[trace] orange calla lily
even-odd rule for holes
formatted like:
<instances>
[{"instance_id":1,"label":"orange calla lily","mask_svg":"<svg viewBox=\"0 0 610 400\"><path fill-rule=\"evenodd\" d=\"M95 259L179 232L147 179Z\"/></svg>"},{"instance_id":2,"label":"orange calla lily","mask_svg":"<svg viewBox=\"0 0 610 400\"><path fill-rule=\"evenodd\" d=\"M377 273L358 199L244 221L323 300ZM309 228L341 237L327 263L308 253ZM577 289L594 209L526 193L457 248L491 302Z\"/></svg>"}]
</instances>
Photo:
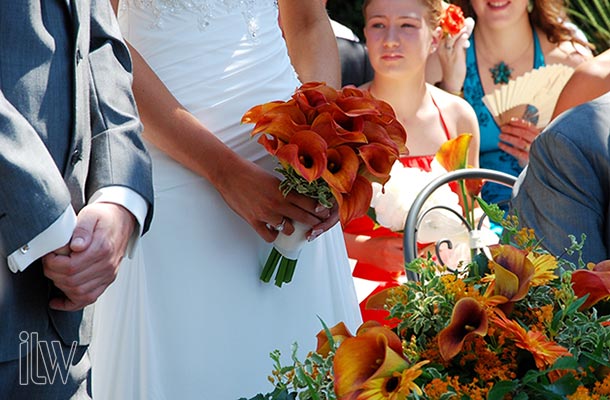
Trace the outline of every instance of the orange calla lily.
<instances>
[{"instance_id":1,"label":"orange calla lily","mask_svg":"<svg viewBox=\"0 0 610 400\"><path fill-rule=\"evenodd\" d=\"M366 115L380 115L381 113L378 108L378 102L372 98L362 97L351 97L342 97L338 98L336 104L343 114L349 117L356 117Z\"/></svg>"},{"instance_id":2,"label":"orange calla lily","mask_svg":"<svg viewBox=\"0 0 610 400\"><path fill-rule=\"evenodd\" d=\"M319 134L326 141L329 148L332 148L342 144L351 143L367 143L367 139L362 131L364 122L362 119L353 119L353 125L350 130L346 129L335 122L330 113L326 112L320 114L314 121L312 124L311 129Z\"/></svg>"},{"instance_id":3,"label":"orange calla lily","mask_svg":"<svg viewBox=\"0 0 610 400\"><path fill-rule=\"evenodd\" d=\"M466 297L459 300L455 305L453 310L450 324L440 332L438 337L439 351L444 360L449 360L456 356L461 350L466 339L473 335L486 336L488 327L488 318L485 308L474 298Z\"/></svg>"},{"instance_id":4,"label":"orange calla lily","mask_svg":"<svg viewBox=\"0 0 610 400\"><path fill-rule=\"evenodd\" d=\"M389 179L392 166L399 156L393 151L395 150L379 143L370 143L372 144L364 145L359 147L359 154L363 161L366 167L367 176L370 180L385 184Z\"/></svg>"},{"instance_id":5,"label":"orange calla lily","mask_svg":"<svg viewBox=\"0 0 610 400\"><path fill-rule=\"evenodd\" d=\"M359 158L351 147L345 145L334 148L328 149L327 154L327 168L322 172L322 177L328 184L332 188L342 193L347 193L351 191L354 182L358 173L359 165Z\"/></svg>"},{"instance_id":6,"label":"orange calla lily","mask_svg":"<svg viewBox=\"0 0 610 400\"><path fill-rule=\"evenodd\" d=\"M272 135L285 142L287 142L294 133L309 128L306 122L305 116L301 110L293 102L276 105L256 119L256 123L250 136L254 136L260 133L266 133ZM252 115L249 119L254 119Z\"/></svg>"},{"instance_id":7,"label":"orange calla lily","mask_svg":"<svg viewBox=\"0 0 610 400\"><path fill-rule=\"evenodd\" d=\"M388 340L388 346L398 353L402 353L402 343L400 338L391 330L379 322L374 320L369 320L361 324L356 333L357 336L382 334L386 336Z\"/></svg>"},{"instance_id":8,"label":"orange calla lily","mask_svg":"<svg viewBox=\"0 0 610 400\"><path fill-rule=\"evenodd\" d=\"M400 340L393 331L381 326L373 326L360 331L356 337L346 338L336 351L333 364L335 379L335 392L339 400L353 400L367 398L373 398L370 393L365 397L361 397L366 389L365 386L373 380L392 378L395 372L399 374L409 366L402 354L402 347L396 348L395 343L400 344Z\"/></svg>"},{"instance_id":9,"label":"orange calla lily","mask_svg":"<svg viewBox=\"0 0 610 400\"><path fill-rule=\"evenodd\" d=\"M395 153L397 157L400 153L397 144L389 134L385 126L379 125L381 124L376 124L370 121L366 120L363 125L363 132L367 139L368 143L372 144L376 143L381 144L389 148L394 153Z\"/></svg>"},{"instance_id":10,"label":"orange calla lily","mask_svg":"<svg viewBox=\"0 0 610 400\"><path fill-rule=\"evenodd\" d=\"M605 270L605 266L602 266L599 271L595 269L591 270L582 269L575 271L572 274L571 280L574 292L578 298L583 297L588 294L589 295L585 302L581 307L581 309L586 309L605 299L610 299L610 270Z\"/></svg>"},{"instance_id":11,"label":"orange calla lily","mask_svg":"<svg viewBox=\"0 0 610 400\"><path fill-rule=\"evenodd\" d=\"M378 292L370 296L365 305L366 310L385 310L385 306L387 301L391 294L394 287L389 287Z\"/></svg>"},{"instance_id":12,"label":"orange calla lily","mask_svg":"<svg viewBox=\"0 0 610 400\"><path fill-rule=\"evenodd\" d=\"M443 143L438 151L437 150L436 157L437 161L448 171L453 171L459 169L467 168L468 152L470 143L473 135L468 133L464 133Z\"/></svg>"},{"instance_id":13,"label":"orange calla lily","mask_svg":"<svg viewBox=\"0 0 610 400\"><path fill-rule=\"evenodd\" d=\"M342 321L337 324L329 329L331 337L336 344L340 343L344 340L353 336ZM328 356L331 349L329 340L327 334L325 330L321 330L316 336L317 340L317 345L316 352L324 357Z\"/></svg>"},{"instance_id":14,"label":"orange calla lily","mask_svg":"<svg viewBox=\"0 0 610 400\"><path fill-rule=\"evenodd\" d=\"M276 155L281 162L290 166L309 182L312 182L321 177L326 167L327 161L326 150L327 152L326 143L315 131L304 130L293 135L288 144L281 147L277 150Z\"/></svg>"},{"instance_id":15,"label":"orange calla lily","mask_svg":"<svg viewBox=\"0 0 610 400\"><path fill-rule=\"evenodd\" d=\"M352 220L365 214L368 210L372 197L372 188L367 179L361 175L358 175L354 181L351 191L348 193L342 193L336 190L331 187L331 190L338 204L341 224L344 226Z\"/></svg>"},{"instance_id":16,"label":"orange calla lily","mask_svg":"<svg viewBox=\"0 0 610 400\"><path fill-rule=\"evenodd\" d=\"M495 287L494 291L495 295L500 295L506 297L510 303L523 299L526 295L529 289L531 280L534 274L535 270L534 264L528 259L526 251L521 250L509 245L494 245L489 247L492 257L489 264L493 266L495 274Z\"/></svg>"},{"instance_id":17,"label":"orange calla lily","mask_svg":"<svg viewBox=\"0 0 610 400\"><path fill-rule=\"evenodd\" d=\"M255 106L251 108L242 116L241 123L257 123L261 117L274 108L286 103L283 101L274 101Z\"/></svg>"},{"instance_id":18,"label":"orange calla lily","mask_svg":"<svg viewBox=\"0 0 610 400\"><path fill-rule=\"evenodd\" d=\"M312 122L318 112L318 108L336 100L338 96L338 92L334 89L320 82L310 82L304 84L294 93L292 97L307 117L308 122Z\"/></svg>"},{"instance_id":19,"label":"orange calla lily","mask_svg":"<svg viewBox=\"0 0 610 400\"><path fill-rule=\"evenodd\" d=\"M448 171L452 171L469 167L468 164L468 154L470 143L473 135L469 133L464 133L442 144L435 157L438 162ZM471 197L477 196L480 192L484 183L482 179L469 179L465 181L465 189L468 195Z\"/></svg>"},{"instance_id":20,"label":"orange calla lily","mask_svg":"<svg viewBox=\"0 0 610 400\"><path fill-rule=\"evenodd\" d=\"M392 141L398 145L398 150L400 155L408 155L409 151L406 145L407 139L407 133L402 124L397 120L395 119L391 122L385 126L386 131L388 135L392 140Z\"/></svg>"}]
</instances>

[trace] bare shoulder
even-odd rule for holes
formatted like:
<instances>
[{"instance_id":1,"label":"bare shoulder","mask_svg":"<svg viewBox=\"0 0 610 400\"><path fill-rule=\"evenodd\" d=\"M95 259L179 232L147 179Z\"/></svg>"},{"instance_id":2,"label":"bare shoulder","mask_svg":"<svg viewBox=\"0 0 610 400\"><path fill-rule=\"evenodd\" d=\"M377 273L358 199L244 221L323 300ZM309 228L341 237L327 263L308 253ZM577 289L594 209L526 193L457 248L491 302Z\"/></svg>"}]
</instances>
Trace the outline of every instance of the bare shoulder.
<instances>
[{"instance_id":1,"label":"bare shoulder","mask_svg":"<svg viewBox=\"0 0 610 400\"><path fill-rule=\"evenodd\" d=\"M447 92L428 83L428 88L437 106L445 113L449 113L458 117L468 117L472 115L476 120L475 112L469 103L461 97Z\"/></svg>"},{"instance_id":2,"label":"bare shoulder","mask_svg":"<svg viewBox=\"0 0 610 400\"><path fill-rule=\"evenodd\" d=\"M540 35L541 46L545 57L545 61L547 65L554 64L564 64L572 67L576 67L593 57L591 50L582 45L581 44L569 41L564 41L558 44L552 43L544 36Z\"/></svg>"},{"instance_id":3,"label":"bare shoulder","mask_svg":"<svg viewBox=\"0 0 610 400\"><path fill-rule=\"evenodd\" d=\"M478 124L476 114L473 108L467 101L460 97L449 93L432 85L427 85L434 100L441 112L447 124L455 126L456 128L455 132L465 132L467 131L478 134Z\"/></svg>"},{"instance_id":4,"label":"bare shoulder","mask_svg":"<svg viewBox=\"0 0 610 400\"><path fill-rule=\"evenodd\" d=\"M610 74L610 49L579 65L575 72L575 75L584 76L588 76L592 78L603 79L607 78Z\"/></svg>"}]
</instances>

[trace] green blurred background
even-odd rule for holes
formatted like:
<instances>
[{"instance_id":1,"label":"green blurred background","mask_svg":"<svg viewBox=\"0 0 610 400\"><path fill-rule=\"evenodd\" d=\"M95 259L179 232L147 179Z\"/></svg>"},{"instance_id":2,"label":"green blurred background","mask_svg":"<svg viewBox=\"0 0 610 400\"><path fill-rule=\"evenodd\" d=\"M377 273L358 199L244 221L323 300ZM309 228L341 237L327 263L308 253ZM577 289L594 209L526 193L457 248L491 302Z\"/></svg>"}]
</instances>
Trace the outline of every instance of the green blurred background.
<instances>
[{"instance_id":1,"label":"green blurred background","mask_svg":"<svg viewBox=\"0 0 610 400\"><path fill-rule=\"evenodd\" d=\"M571 19L585 34L591 43L595 44L595 54L600 53L610 47L610 0L568 0L568 12ZM327 7L330 17L351 28L356 34L362 38L362 34L363 20L361 10L362 0L328 0Z\"/></svg>"}]
</instances>

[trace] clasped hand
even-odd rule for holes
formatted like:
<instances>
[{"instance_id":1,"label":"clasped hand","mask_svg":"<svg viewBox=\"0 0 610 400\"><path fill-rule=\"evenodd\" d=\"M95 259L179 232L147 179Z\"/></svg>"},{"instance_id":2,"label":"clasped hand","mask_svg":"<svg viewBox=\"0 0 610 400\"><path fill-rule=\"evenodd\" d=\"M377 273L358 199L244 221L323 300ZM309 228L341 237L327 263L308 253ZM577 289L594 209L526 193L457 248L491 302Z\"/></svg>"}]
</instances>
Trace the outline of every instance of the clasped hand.
<instances>
[{"instance_id":1,"label":"clasped hand","mask_svg":"<svg viewBox=\"0 0 610 400\"><path fill-rule=\"evenodd\" d=\"M51 299L50 308L66 311L76 311L94 302L116 278L119 266L136 223L132 214L120 205L99 202L89 205L83 208L78 215L77 223L70 242L65 246L43 257L42 261L44 274L53 281L54 285L62 291L65 297Z\"/></svg>"}]
</instances>

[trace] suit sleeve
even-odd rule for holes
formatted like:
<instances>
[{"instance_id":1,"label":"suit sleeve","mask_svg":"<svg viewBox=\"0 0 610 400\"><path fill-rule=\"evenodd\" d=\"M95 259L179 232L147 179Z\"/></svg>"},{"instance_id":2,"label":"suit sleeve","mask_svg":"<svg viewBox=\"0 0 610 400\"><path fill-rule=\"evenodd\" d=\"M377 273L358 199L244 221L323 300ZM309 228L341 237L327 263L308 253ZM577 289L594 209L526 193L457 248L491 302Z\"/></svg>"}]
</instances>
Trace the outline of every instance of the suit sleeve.
<instances>
[{"instance_id":1,"label":"suit sleeve","mask_svg":"<svg viewBox=\"0 0 610 400\"><path fill-rule=\"evenodd\" d=\"M127 47L121 37L119 28L109 2L104 0L93 0L91 8L91 36L89 57L90 75L90 102L92 135L91 148L91 158L86 188L87 199L103 187L112 186L124 186L134 191L144 198L148 205L148 210L143 231L147 230L151 220L153 203L151 169L150 160L140 136L142 129L132 91L132 63Z\"/></svg>"},{"instance_id":2,"label":"suit sleeve","mask_svg":"<svg viewBox=\"0 0 610 400\"><path fill-rule=\"evenodd\" d=\"M4 259L49 226L61 216L70 205L71 197L60 172L40 137L29 123L13 106L0 90L0 256Z\"/></svg>"},{"instance_id":3,"label":"suit sleeve","mask_svg":"<svg viewBox=\"0 0 610 400\"><path fill-rule=\"evenodd\" d=\"M602 139L603 135L596 135L593 121L597 118L588 118L583 116L583 120L576 118L552 125L535 140L530 153L530 161L512 205L517 214L522 225L534 229L537 237L552 254L566 258L574 263L578 262L577 255L568 255L563 252L571 244L568 235L574 235L579 242L582 233L587 234L583 251L583 262L597 262L608 258L605 239L607 196L608 183L602 181L608 179L607 155L603 156L600 151L607 148ZM605 128L599 126L597 132L602 132ZM581 125L578 121L585 122L587 126Z\"/></svg>"}]
</instances>

